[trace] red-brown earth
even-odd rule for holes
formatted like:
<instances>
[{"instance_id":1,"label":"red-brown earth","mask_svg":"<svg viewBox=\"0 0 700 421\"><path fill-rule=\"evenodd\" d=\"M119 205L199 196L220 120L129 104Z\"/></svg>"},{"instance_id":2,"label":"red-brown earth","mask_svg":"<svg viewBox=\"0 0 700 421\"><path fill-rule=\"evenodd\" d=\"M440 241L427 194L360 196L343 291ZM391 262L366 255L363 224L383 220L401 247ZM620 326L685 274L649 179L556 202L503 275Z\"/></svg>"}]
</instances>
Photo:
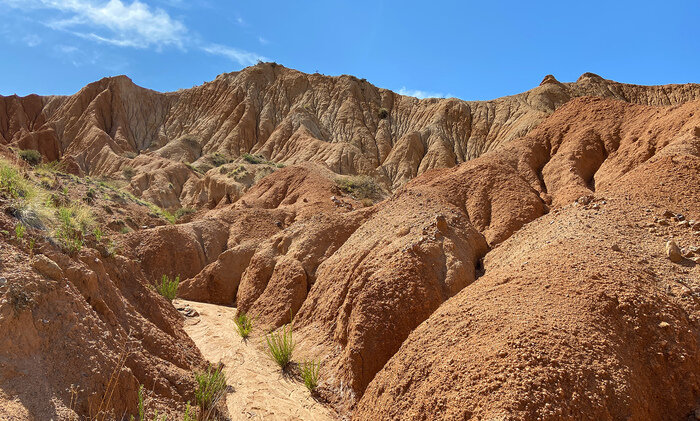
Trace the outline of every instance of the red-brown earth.
<instances>
[{"instance_id":1,"label":"red-brown earth","mask_svg":"<svg viewBox=\"0 0 700 421\"><path fill-rule=\"evenodd\" d=\"M121 375L106 408L116 418L135 413L137 385L145 384L151 408L179 415L194 393L194 373L207 363L184 329L183 317L150 287L164 275L181 277L180 298L237 308L255 317L255 328L263 332L293 322L296 362L314 359L322 363L319 397L337 417L369 419L686 419L700 406L700 85L643 86L620 84L586 73L576 83L561 83L548 75L537 88L522 94L485 102L403 97L350 76L308 75L268 63L220 76L214 81L188 90L162 94L138 87L125 77L102 79L70 97L0 97L0 138L4 155L31 181L67 201L88 207L105 237L86 231L81 251L68 251L16 204L24 199L3 195L0 299L0 409L18 420L94 415L116 367ZM16 149L37 149L45 162L59 160L62 169L32 168L14 157ZM14 233L19 222L26 223L35 247ZM680 247L681 259L670 260L665 247L671 239ZM73 406L69 389L73 383L83 390ZM188 325L201 342L205 331ZM122 367L118 359L125 348L130 351ZM207 347L207 353L238 361ZM203 319L203 326L225 325Z\"/></svg>"}]
</instances>

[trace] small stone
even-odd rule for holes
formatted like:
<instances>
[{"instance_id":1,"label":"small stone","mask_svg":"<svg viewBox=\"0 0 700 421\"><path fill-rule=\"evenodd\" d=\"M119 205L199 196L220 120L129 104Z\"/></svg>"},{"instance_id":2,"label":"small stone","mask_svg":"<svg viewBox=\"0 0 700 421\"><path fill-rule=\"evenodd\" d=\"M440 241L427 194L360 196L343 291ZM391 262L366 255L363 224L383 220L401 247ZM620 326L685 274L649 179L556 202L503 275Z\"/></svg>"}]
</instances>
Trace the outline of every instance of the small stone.
<instances>
[{"instance_id":1,"label":"small stone","mask_svg":"<svg viewBox=\"0 0 700 421\"><path fill-rule=\"evenodd\" d=\"M47 257L43 255L37 255L32 262L32 266L37 272L46 277L57 281L62 280L64 276L62 270L54 261Z\"/></svg>"},{"instance_id":2,"label":"small stone","mask_svg":"<svg viewBox=\"0 0 700 421\"><path fill-rule=\"evenodd\" d=\"M437 214L435 220L437 229L441 231L442 232L446 232L448 225L445 216L441 214Z\"/></svg>"},{"instance_id":3,"label":"small stone","mask_svg":"<svg viewBox=\"0 0 700 421\"><path fill-rule=\"evenodd\" d=\"M612 250L617 252L621 252L621 249L618 244L613 244L611 247Z\"/></svg>"},{"instance_id":4,"label":"small stone","mask_svg":"<svg viewBox=\"0 0 700 421\"><path fill-rule=\"evenodd\" d=\"M658 224L663 226L667 226L669 225L669 221L665 219L660 219L658 222Z\"/></svg>"},{"instance_id":5,"label":"small stone","mask_svg":"<svg viewBox=\"0 0 700 421\"><path fill-rule=\"evenodd\" d=\"M667 256L672 262L676 263L680 262L683 258L681 254L680 250L677 244L672 240L671 240L666 243L666 252Z\"/></svg>"},{"instance_id":6,"label":"small stone","mask_svg":"<svg viewBox=\"0 0 700 421\"><path fill-rule=\"evenodd\" d=\"M396 234L399 238L400 237L407 235L410 232L410 228L406 226L402 226L397 230Z\"/></svg>"},{"instance_id":7,"label":"small stone","mask_svg":"<svg viewBox=\"0 0 700 421\"><path fill-rule=\"evenodd\" d=\"M600 205L596 203L597 204L593 204L591 207L592 209L597 210L600 208Z\"/></svg>"},{"instance_id":8,"label":"small stone","mask_svg":"<svg viewBox=\"0 0 700 421\"><path fill-rule=\"evenodd\" d=\"M6 285L7 283L7 279L4 277L0 277L0 287L2 287Z\"/></svg>"},{"instance_id":9,"label":"small stone","mask_svg":"<svg viewBox=\"0 0 700 421\"><path fill-rule=\"evenodd\" d=\"M700 264L700 256L697 256L690 259L696 264Z\"/></svg>"},{"instance_id":10,"label":"small stone","mask_svg":"<svg viewBox=\"0 0 700 421\"><path fill-rule=\"evenodd\" d=\"M682 227L689 227L689 222L687 221L682 221L678 223L677 226Z\"/></svg>"},{"instance_id":11,"label":"small stone","mask_svg":"<svg viewBox=\"0 0 700 421\"><path fill-rule=\"evenodd\" d=\"M666 218L671 218L675 217L675 213L674 213L669 210L665 210L663 213L663 217Z\"/></svg>"},{"instance_id":12,"label":"small stone","mask_svg":"<svg viewBox=\"0 0 700 421\"><path fill-rule=\"evenodd\" d=\"M689 251L691 250L684 250L686 249L682 250L682 255L687 258L689 258L693 257L693 252Z\"/></svg>"},{"instance_id":13,"label":"small stone","mask_svg":"<svg viewBox=\"0 0 700 421\"><path fill-rule=\"evenodd\" d=\"M693 223L692 226L692 230L700 232L700 221Z\"/></svg>"},{"instance_id":14,"label":"small stone","mask_svg":"<svg viewBox=\"0 0 700 421\"><path fill-rule=\"evenodd\" d=\"M589 204L593 198L593 196L589 195L585 195L587 196L582 196L578 198L576 202L585 205Z\"/></svg>"},{"instance_id":15,"label":"small stone","mask_svg":"<svg viewBox=\"0 0 700 421\"><path fill-rule=\"evenodd\" d=\"M658 326L661 328L666 328L670 327L670 324L664 321L663 321L658 324Z\"/></svg>"}]
</instances>

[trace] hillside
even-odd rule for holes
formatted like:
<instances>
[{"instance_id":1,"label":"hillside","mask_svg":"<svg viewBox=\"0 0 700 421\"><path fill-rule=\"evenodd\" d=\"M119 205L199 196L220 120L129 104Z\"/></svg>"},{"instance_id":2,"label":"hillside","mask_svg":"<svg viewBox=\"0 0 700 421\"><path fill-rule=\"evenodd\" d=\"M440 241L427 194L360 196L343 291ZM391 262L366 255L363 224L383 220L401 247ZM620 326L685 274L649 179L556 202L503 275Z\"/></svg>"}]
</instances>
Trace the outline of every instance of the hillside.
<instances>
[{"instance_id":1,"label":"hillside","mask_svg":"<svg viewBox=\"0 0 700 421\"><path fill-rule=\"evenodd\" d=\"M196 388L194 374L208 366L204 358L219 358L233 378L216 412L221 419L307 417L321 419L684 419L700 414L700 148L700 85L637 86L617 83L586 72L575 83L561 83L549 75L534 90L484 102L404 97L350 76L309 75L266 62L191 89L166 94L142 89L123 76L97 81L71 97L0 97L1 204L0 330L0 409L16 420L95 415L98 406L108 418L136 414L138 385L148 393L148 410L181 417ZM290 371L276 372L264 354L266 332L293 329L296 346ZM321 382L310 398L303 395L298 369L308 360L320 362ZM252 339L226 347L234 331L233 315L243 312L254 317ZM173 304L155 292L163 275L180 279L178 298L205 304ZM21 149L38 149L44 163L32 166L18 157ZM85 391L74 405L71 383ZM256 389L281 398L255 400Z\"/></svg>"}]
</instances>

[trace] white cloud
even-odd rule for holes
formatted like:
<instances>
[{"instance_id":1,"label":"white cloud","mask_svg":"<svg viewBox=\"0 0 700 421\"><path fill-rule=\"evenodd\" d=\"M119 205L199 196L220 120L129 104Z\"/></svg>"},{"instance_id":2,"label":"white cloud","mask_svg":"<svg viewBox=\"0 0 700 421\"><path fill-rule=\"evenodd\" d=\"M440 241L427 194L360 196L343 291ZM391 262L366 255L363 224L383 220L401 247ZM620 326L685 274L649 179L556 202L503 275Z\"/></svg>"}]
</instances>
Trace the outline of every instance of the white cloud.
<instances>
[{"instance_id":1,"label":"white cloud","mask_svg":"<svg viewBox=\"0 0 700 421\"><path fill-rule=\"evenodd\" d=\"M453 95L434 92L430 92L421 90L415 90L407 89L405 86L398 90L398 92L400 95L416 97L421 99L428 98L448 98L453 97Z\"/></svg>"},{"instance_id":2,"label":"white cloud","mask_svg":"<svg viewBox=\"0 0 700 421\"><path fill-rule=\"evenodd\" d=\"M269 41L263 37L261 36L259 36L258 39L259 43L263 45L265 45L269 44Z\"/></svg>"},{"instance_id":3,"label":"white cloud","mask_svg":"<svg viewBox=\"0 0 700 421\"><path fill-rule=\"evenodd\" d=\"M62 31L87 40L115 46L143 49L153 48L159 50L165 47L174 47L185 51L190 47L210 54L222 56L242 65L251 65L266 58L255 53L224 45L204 42L196 32L191 32L183 22L170 16L164 9L152 7L139 0L99 0L0 0L0 4L24 13L40 10L50 10L59 16L43 24L52 29ZM23 40L28 46L35 46L42 41L36 34L30 34ZM247 26L246 22L239 16L234 19L240 26ZM181 4L184 0L163 0L167 3ZM258 41L262 44L266 44L267 40L259 36Z\"/></svg>"},{"instance_id":4,"label":"white cloud","mask_svg":"<svg viewBox=\"0 0 700 421\"><path fill-rule=\"evenodd\" d=\"M218 44L210 44L201 48L209 54L217 55L225 57L242 65L246 66L255 64L259 61L267 61L268 59L255 53L250 52Z\"/></svg>"},{"instance_id":5,"label":"white cloud","mask_svg":"<svg viewBox=\"0 0 700 421\"><path fill-rule=\"evenodd\" d=\"M41 44L42 40L38 35L34 34L29 34L24 37L23 36L23 40L27 46L31 47L35 47Z\"/></svg>"},{"instance_id":6,"label":"white cloud","mask_svg":"<svg viewBox=\"0 0 700 421\"><path fill-rule=\"evenodd\" d=\"M151 8L138 0L134 0L131 4L124 3L120 0L110 0L105 3L99 3L92 0L39 0L38 4L42 8L57 10L69 15L65 18L51 21L46 25L54 29L64 29L82 37L121 46L140 48L171 46L182 48L188 31L184 23L170 17L167 12L159 8ZM94 30L108 32L100 34Z\"/></svg>"}]
</instances>

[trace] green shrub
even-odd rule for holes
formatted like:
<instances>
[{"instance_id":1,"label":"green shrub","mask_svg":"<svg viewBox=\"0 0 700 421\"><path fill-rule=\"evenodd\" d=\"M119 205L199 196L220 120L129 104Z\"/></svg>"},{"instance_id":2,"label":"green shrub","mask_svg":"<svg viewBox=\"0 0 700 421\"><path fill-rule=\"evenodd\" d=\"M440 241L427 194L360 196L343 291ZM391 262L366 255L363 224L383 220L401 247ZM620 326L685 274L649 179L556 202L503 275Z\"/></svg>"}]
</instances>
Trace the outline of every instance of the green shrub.
<instances>
[{"instance_id":1,"label":"green shrub","mask_svg":"<svg viewBox=\"0 0 700 421\"><path fill-rule=\"evenodd\" d=\"M128 226L124 226L120 229L120 233L122 234L126 234L132 231L131 230Z\"/></svg>"},{"instance_id":2,"label":"green shrub","mask_svg":"<svg viewBox=\"0 0 700 421\"><path fill-rule=\"evenodd\" d=\"M32 187L14 166L4 160L0 160L0 193L5 197L15 199L22 198L26 198L32 195L33 191Z\"/></svg>"},{"instance_id":3,"label":"green shrub","mask_svg":"<svg viewBox=\"0 0 700 421\"><path fill-rule=\"evenodd\" d=\"M72 206L68 207L59 207L56 211L58 226L53 234L59 241L63 249L70 253L79 252L82 248L85 235L89 233L94 224L94 220L89 208L80 206Z\"/></svg>"},{"instance_id":4,"label":"green shrub","mask_svg":"<svg viewBox=\"0 0 700 421\"><path fill-rule=\"evenodd\" d=\"M180 276L177 276L171 281L167 275L163 275L161 279L161 283L155 287L158 293L170 301L174 300L177 296L177 292L180 280Z\"/></svg>"},{"instance_id":5,"label":"green shrub","mask_svg":"<svg viewBox=\"0 0 700 421\"><path fill-rule=\"evenodd\" d=\"M290 361L295 346L292 335L292 328L291 324L282 328L281 331L271 333L265 336L268 349L268 353L273 360L283 369L286 368Z\"/></svg>"},{"instance_id":6,"label":"green shrub","mask_svg":"<svg viewBox=\"0 0 700 421\"><path fill-rule=\"evenodd\" d=\"M253 324L253 320L249 316L242 312L240 312L234 317L234 321L238 332L242 338L246 339L249 335L252 330Z\"/></svg>"},{"instance_id":7,"label":"green shrub","mask_svg":"<svg viewBox=\"0 0 700 421\"><path fill-rule=\"evenodd\" d=\"M200 408L200 419L207 419L210 412L216 405L219 400L224 396L226 389L226 376L222 369L209 366L206 371L196 373L195 377L197 384L197 388L195 392L195 399Z\"/></svg>"},{"instance_id":8,"label":"green shrub","mask_svg":"<svg viewBox=\"0 0 700 421\"><path fill-rule=\"evenodd\" d=\"M36 150L29 149L25 150L20 150L18 153L19 157L28 163L33 166L40 164L42 159L42 155Z\"/></svg>"},{"instance_id":9,"label":"green shrub","mask_svg":"<svg viewBox=\"0 0 700 421\"><path fill-rule=\"evenodd\" d=\"M185 412L184 414L183 421L195 421L195 416L196 414L194 412L190 413L191 410L191 406L189 400L186 404Z\"/></svg>"},{"instance_id":10,"label":"green shrub","mask_svg":"<svg viewBox=\"0 0 700 421\"><path fill-rule=\"evenodd\" d=\"M309 391L313 391L318 386L320 367L320 363L317 363L312 360L304 363L301 368L301 372L303 380L305 385Z\"/></svg>"},{"instance_id":11,"label":"green shrub","mask_svg":"<svg viewBox=\"0 0 700 421\"><path fill-rule=\"evenodd\" d=\"M122 170L122 173L125 179L127 180L131 180L135 175L135 171L133 167L129 166L125 166Z\"/></svg>"},{"instance_id":12,"label":"green shrub","mask_svg":"<svg viewBox=\"0 0 700 421\"><path fill-rule=\"evenodd\" d=\"M26 228L22 223L18 223L15 227L15 235L18 240L23 240L26 229Z\"/></svg>"},{"instance_id":13,"label":"green shrub","mask_svg":"<svg viewBox=\"0 0 700 421\"><path fill-rule=\"evenodd\" d=\"M196 212L196 209L184 207L183 208L177 209L174 214L173 217L174 215L175 220L178 220L186 215L191 214Z\"/></svg>"},{"instance_id":14,"label":"green shrub","mask_svg":"<svg viewBox=\"0 0 700 421\"><path fill-rule=\"evenodd\" d=\"M232 177L237 181L248 175L248 171L244 165L239 165L239 166L230 172L229 171L228 177Z\"/></svg>"},{"instance_id":15,"label":"green shrub","mask_svg":"<svg viewBox=\"0 0 700 421\"><path fill-rule=\"evenodd\" d=\"M255 174L254 181L256 183L262 179L270 174L271 174L276 171L275 167L261 167L261 168L257 170Z\"/></svg>"},{"instance_id":16,"label":"green shrub","mask_svg":"<svg viewBox=\"0 0 700 421\"><path fill-rule=\"evenodd\" d=\"M228 157L221 153L217 152L215 153L210 155L210 159L214 167L219 167L230 162L231 161Z\"/></svg>"},{"instance_id":17,"label":"green shrub","mask_svg":"<svg viewBox=\"0 0 700 421\"><path fill-rule=\"evenodd\" d=\"M364 175L360 176L349 176L339 177L334 181L339 188L343 192L351 195L358 200L369 199L375 200L380 199L382 195L382 191L373 178Z\"/></svg>"},{"instance_id":18,"label":"green shrub","mask_svg":"<svg viewBox=\"0 0 700 421\"><path fill-rule=\"evenodd\" d=\"M259 164L264 163L267 161L266 160L263 156L259 155L254 155L247 153L243 153L242 158L247 162L253 164Z\"/></svg>"},{"instance_id":19,"label":"green shrub","mask_svg":"<svg viewBox=\"0 0 700 421\"><path fill-rule=\"evenodd\" d=\"M389 115L389 111L385 108L381 107L378 112L378 116L380 119L384 119L388 117Z\"/></svg>"},{"instance_id":20,"label":"green shrub","mask_svg":"<svg viewBox=\"0 0 700 421\"><path fill-rule=\"evenodd\" d=\"M104 234L100 227L98 226L96 226L93 230L93 234L97 242L100 243L102 238Z\"/></svg>"}]
</instances>

